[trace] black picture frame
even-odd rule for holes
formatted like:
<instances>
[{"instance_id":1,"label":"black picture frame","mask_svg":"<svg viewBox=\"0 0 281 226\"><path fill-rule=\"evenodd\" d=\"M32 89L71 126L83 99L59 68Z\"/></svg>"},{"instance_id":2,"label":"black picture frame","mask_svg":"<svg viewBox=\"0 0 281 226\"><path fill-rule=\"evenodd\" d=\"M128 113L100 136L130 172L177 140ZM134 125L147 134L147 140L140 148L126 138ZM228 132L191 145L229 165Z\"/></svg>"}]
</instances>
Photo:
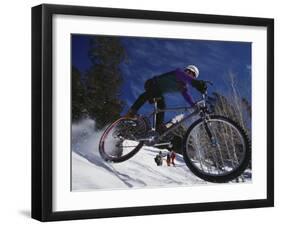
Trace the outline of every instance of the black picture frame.
<instances>
[{"instance_id":1,"label":"black picture frame","mask_svg":"<svg viewBox=\"0 0 281 226\"><path fill-rule=\"evenodd\" d=\"M43 4L32 8L32 218L42 221L51 221L81 219L115 217L188 212L203 211L236 209L266 207L270 207L274 206L274 19L260 18L197 14L170 12L152 11L124 9L58 5ZM205 203L185 204L176 204L156 206L131 207L125 208L113 208L86 210L77 210L57 212L52 210L52 204L53 200L52 189L53 182L52 173L52 148L53 140L52 127L53 120L52 113L53 109L52 94L53 87L52 70L52 19L54 14L71 15L92 16L101 17L143 19L151 20L174 21L220 24L227 25L244 25L251 26L266 27L267 31L267 173L267 198L258 200L234 201Z\"/></svg>"}]
</instances>

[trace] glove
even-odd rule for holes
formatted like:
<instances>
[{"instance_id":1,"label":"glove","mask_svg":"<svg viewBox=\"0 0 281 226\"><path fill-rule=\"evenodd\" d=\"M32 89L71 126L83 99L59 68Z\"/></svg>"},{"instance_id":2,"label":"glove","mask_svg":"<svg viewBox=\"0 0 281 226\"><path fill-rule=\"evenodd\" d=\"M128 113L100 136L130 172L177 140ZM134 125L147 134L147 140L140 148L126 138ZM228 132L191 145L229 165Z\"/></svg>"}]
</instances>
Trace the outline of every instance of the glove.
<instances>
[{"instance_id":1,"label":"glove","mask_svg":"<svg viewBox=\"0 0 281 226\"><path fill-rule=\"evenodd\" d=\"M206 82L202 80L198 80L194 79L191 81L191 85L199 91L199 92L204 93L206 92L207 88Z\"/></svg>"}]
</instances>

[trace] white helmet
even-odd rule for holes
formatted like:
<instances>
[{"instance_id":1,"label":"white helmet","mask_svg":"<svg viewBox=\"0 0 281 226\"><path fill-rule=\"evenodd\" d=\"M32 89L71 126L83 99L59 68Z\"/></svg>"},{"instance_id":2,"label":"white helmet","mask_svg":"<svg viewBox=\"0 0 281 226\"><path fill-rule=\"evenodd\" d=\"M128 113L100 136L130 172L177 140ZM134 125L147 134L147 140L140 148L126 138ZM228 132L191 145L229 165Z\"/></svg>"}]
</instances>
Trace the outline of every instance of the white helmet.
<instances>
[{"instance_id":1,"label":"white helmet","mask_svg":"<svg viewBox=\"0 0 281 226\"><path fill-rule=\"evenodd\" d=\"M199 75L199 69L194 65L188 65L188 66L183 69L185 70L189 70L193 72L194 72L195 76L196 79Z\"/></svg>"}]
</instances>

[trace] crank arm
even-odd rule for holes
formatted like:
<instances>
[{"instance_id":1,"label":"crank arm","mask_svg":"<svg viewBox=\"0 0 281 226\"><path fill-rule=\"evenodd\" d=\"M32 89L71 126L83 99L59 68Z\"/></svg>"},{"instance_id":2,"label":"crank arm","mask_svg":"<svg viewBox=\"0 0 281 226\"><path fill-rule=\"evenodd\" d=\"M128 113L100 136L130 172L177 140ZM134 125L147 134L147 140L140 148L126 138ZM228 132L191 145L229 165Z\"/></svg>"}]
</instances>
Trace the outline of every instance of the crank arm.
<instances>
[{"instance_id":1,"label":"crank arm","mask_svg":"<svg viewBox=\"0 0 281 226\"><path fill-rule=\"evenodd\" d=\"M155 147L169 145L170 147L171 143L172 142L168 142L164 143L161 143L153 145Z\"/></svg>"}]
</instances>

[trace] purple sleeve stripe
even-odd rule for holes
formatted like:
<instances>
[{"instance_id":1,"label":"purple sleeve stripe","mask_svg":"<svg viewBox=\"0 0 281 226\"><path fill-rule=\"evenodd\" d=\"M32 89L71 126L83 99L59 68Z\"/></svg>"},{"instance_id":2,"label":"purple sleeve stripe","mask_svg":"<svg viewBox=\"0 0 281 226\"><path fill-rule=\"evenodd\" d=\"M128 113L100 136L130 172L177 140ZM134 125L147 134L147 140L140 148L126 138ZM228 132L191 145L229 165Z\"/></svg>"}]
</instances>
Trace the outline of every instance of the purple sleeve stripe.
<instances>
[{"instance_id":1,"label":"purple sleeve stripe","mask_svg":"<svg viewBox=\"0 0 281 226\"><path fill-rule=\"evenodd\" d=\"M185 83L186 85L186 83L191 84L191 82L192 78L191 78L185 74L182 70L178 68L178 69L175 70L176 77L177 81L180 81Z\"/></svg>"},{"instance_id":2,"label":"purple sleeve stripe","mask_svg":"<svg viewBox=\"0 0 281 226\"><path fill-rule=\"evenodd\" d=\"M185 90L181 92L181 93L184 98L190 105L191 106L195 105L194 104L194 103L191 96L189 94L186 88Z\"/></svg>"},{"instance_id":3,"label":"purple sleeve stripe","mask_svg":"<svg viewBox=\"0 0 281 226\"><path fill-rule=\"evenodd\" d=\"M183 82L185 84L191 84L192 78L191 78L185 74L182 70L178 68L178 69L175 70L176 77L177 81ZM181 93L184 98L190 105L191 106L195 105L194 104L193 100L192 99L192 98L188 92L187 88L185 88Z\"/></svg>"}]
</instances>

